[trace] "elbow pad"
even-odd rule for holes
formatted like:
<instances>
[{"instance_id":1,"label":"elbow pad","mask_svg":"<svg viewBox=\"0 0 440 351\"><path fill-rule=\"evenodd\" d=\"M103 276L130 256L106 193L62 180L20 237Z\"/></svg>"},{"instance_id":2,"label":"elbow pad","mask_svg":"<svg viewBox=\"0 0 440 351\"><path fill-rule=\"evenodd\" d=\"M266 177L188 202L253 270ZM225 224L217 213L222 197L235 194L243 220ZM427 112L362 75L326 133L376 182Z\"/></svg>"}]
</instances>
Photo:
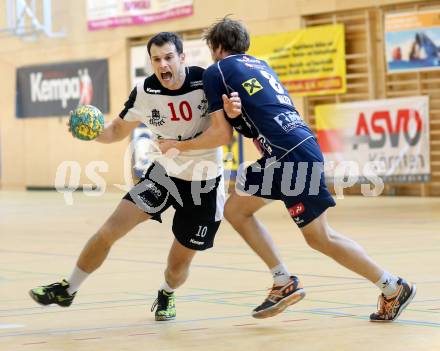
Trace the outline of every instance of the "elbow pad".
<instances>
[{"instance_id":1,"label":"elbow pad","mask_svg":"<svg viewBox=\"0 0 440 351\"><path fill-rule=\"evenodd\" d=\"M226 119L231 126L239 133L248 138L256 138L258 135L258 133L255 128L254 128L250 125L244 120L243 115L239 115L239 116L235 118L231 118L226 115L226 112L225 115Z\"/></svg>"}]
</instances>

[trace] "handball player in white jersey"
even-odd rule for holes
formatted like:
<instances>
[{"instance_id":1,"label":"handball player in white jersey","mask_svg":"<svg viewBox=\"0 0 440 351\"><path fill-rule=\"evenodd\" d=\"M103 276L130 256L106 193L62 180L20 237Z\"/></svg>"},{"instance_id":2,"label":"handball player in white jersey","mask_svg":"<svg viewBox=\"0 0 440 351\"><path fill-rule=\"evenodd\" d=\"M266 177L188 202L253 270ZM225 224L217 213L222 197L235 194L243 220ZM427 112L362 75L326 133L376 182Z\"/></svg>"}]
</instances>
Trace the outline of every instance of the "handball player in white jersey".
<instances>
[{"instance_id":1,"label":"handball player in white jersey","mask_svg":"<svg viewBox=\"0 0 440 351\"><path fill-rule=\"evenodd\" d=\"M159 287L158 296L151 309L155 311L155 320L167 320L174 319L176 315L174 290L183 284L188 276L190 264L196 252L212 247L217 230L223 217L223 210L225 198L222 174L223 172L221 147L202 150L184 151L172 158L159 154L140 180L123 198L114 212L94 235L89 240L83 249L69 279L44 286L40 286L30 290L30 296L41 305L57 304L63 307L70 306L80 286L90 274L96 270L105 260L113 244L140 223L150 219L161 221L161 214L172 206L175 210L172 229L175 238L170 249L163 284ZM191 140L215 124L219 133L213 137L222 139L219 144L226 144L232 139L232 131L223 115L212 118L208 115L208 105L203 89L203 68L185 66L185 56L181 39L174 33L162 32L150 39L147 46L154 73L133 89L119 116L106 126L96 141L103 143L113 143L128 137L136 126L142 123L146 125L157 139Z\"/></svg>"}]
</instances>

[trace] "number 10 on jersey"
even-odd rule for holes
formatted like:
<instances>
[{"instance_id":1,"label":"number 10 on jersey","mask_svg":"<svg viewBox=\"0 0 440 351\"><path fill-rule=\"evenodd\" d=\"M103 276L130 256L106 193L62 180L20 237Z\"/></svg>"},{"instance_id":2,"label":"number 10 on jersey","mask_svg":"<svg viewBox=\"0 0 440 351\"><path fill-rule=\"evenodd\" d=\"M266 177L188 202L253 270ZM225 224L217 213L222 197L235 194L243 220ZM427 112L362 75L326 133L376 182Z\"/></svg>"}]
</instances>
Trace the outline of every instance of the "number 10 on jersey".
<instances>
[{"instance_id":1,"label":"number 10 on jersey","mask_svg":"<svg viewBox=\"0 0 440 351\"><path fill-rule=\"evenodd\" d=\"M173 102L167 103L170 108L171 116L171 120L174 121L179 121L182 119L186 121L190 121L192 118L192 110L190 105L188 101L182 101L179 105L178 109L181 116L177 116L175 107Z\"/></svg>"}]
</instances>

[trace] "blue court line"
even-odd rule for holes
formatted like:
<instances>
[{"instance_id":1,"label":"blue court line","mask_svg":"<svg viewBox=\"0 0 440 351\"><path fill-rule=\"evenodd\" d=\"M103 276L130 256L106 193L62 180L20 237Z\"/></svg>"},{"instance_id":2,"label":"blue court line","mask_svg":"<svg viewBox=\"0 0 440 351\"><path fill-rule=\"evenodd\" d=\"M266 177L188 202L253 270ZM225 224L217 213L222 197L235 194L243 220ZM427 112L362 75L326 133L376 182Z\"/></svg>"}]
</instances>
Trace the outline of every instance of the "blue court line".
<instances>
[{"instance_id":1,"label":"blue court line","mask_svg":"<svg viewBox=\"0 0 440 351\"><path fill-rule=\"evenodd\" d=\"M4 284L11 281L11 280L5 277L1 276L0 277L0 284ZM0 270L3 272L4 272L4 270Z\"/></svg>"},{"instance_id":2,"label":"blue court line","mask_svg":"<svg viewBox=\"0 0 440 351\"><path fill-rule=\"evenodd\" d=\"M344 302L315 299L307 298L307 301L313 302L333 304L343 305L341 306L326 308L320 308L301 310L295 310L295 312L304 312L309 313L319 311L330 311L336 309L357 308L355 307L369 308L373 308L377 307L376 304L356 304ZM440 314L440 311L425 310L421 309L410 308L406 308L405 311L411 311L431 314L433 315ZM417 300L411 302L411 305L423 303L427 302L440 301L440 297L435 299ZM202 302L208 303L216 301L214 300L205 300L195 298L194 302ZM221 304L228 304L229 301L219 300L217 301L221 301ZM194 289L196 290L209 291L209 289L205 289ZM237 306L241 306L240 304L236 304L230 303L232 305ZM246 295L255 296L257 294L248 294ZM431 323L430 321L425 323ZM256 305L250 306L255 307ZM347 290L352 290L352 288ZM436 323L440 325L440 323ZM332 312L336 313L335 311ZM181 298L178 299L181 300Z\"/></svg>"},{"instance_id":3,"label":"blue court line","mask_svg":"<svg viewBox=\"0 0 440 351\"><path fill-rule=\"evenodd\" d=\"M395 251L373 251L371 250L367 253L371 256L375 256L384 255L388 256L393 255L398 255L424 253L434 252L437 253L440 251L440 247L436 248L422 249L415 249L417 250L412 249Z\"/></svg>"},{"instance_id":4,"label":"blue court line","mask_svg":"<svg viewBox=\"0 0 440 351\"><path fill-rule=\"evenodd\" d=\"M346 316L346 317L360 320L364 320L369 321L369 316L354 316L349 313L328 312L317 310L298 310L297 313L300 312L321 315L327 315ZM440 328L440 323L434 322L424 321L410 320L398 319L391 324L401 324L415 326L424 326L429 327ZM292 313L295 311L285 311L282 313ZM408 308L404 311L409 310Z\"/></svg>"},{"instance_id":5,"label":"blue court line","mask_svg":"<svg viewBox=\"0 0 440 351\"><path fill-rule=\"evenodd\" d=\"M308 301L313 302L342 305L343 306L326 307L328 308L322 307L310 309L306 309L283 312L286 313L306 313L326 315L347 316L347 317L351 316L358 319L368 319L367 317L355 316L351 313L338 312L337 309L362 308L370 308L374 309L377 305L373 304L354 304L336 301L331 301L315 299L308 299ZM235 303L225 300L233 299L234 297L223 299L209 299L197 298L196 295L184 296L178 298L179 302L195 302L240 307L255 308L257 305L253 303ZM144 302L140 304L136 304L111 306L98 306L91 308L82 308L70 309L65 312L88 311L97 309L118 308L122 308L138 306L147 306ZM60 309L53 307L51 311L43 311L39 312L13 315L10 316L20 316L51 313L59 313ZM417 312L434 314L439 314L440 312L421 310L412 308L408 308L405 310ZM421 325L440 326L440 323L424 321L417 321L417 323ZM119 300L116 302L121 302L146 301L143 299L135 299L130 300ZM107 301L106 302L102 302L99 304L112 303L116 301ZM81 305L94 305L97 303L85 303ZM414 301L413 303L417 302L422 303L426 301ZM42 307L32 308L42 310ZM412 325L416 323L408 323Z\"/></svg>"},{"instance_id":6,"label":"blue court line","mask_svg":"<svg viewBox=\"0 0 440 351\"><path fill-rule=\"evenodd\" d=\"M351 317L358 319L369 320L369 318L360 316L354 316L350 313L338 312L333 310L339 309L356 308L375 308L377 304L356 304L336 301L332 301L313 299L308 299L308 301L313 302L336 304L340 304L341 306L307 309L303 309L291 311L286 311L282 313L306 313L343 316ZM254 307L257 305L251 304L242 304L232 303L228 301L222 300L193 299L194 302L209 303L219 303L223 305L242 306L247 306ZM416 321L418 323L411 323L415 321L410 321L408 324L414 324L431 326L440 327L440 323L424 321ZM422 310L411 308L406 308L405 311L410 311L426 313L433 314L440 314L440 312Z\"/></svg>"},{"instance_id":7,"label":"blue court line","mask_svg":"<svg viewBox=\"0 0 440 351\"><path fill-rule=\"evenodd\" d=\"M132 328L150 327L159 328L164 325L160 323L156 322L151 322L149 323L130 324L118 325L113 325L102 327L76 328L65 328L61 329L45 330L33 332L25 333L13 333L0 335L0 338L7 337L19 336L42 335L52 335L83 332L102 331L114 330ZM187 324L206 321L213 321L222 320L237 319L250 316L250 313L246 314L234 316L213 317L196 319L182 320L174 320L165 322L167 325L172 324Z\"/></svg>"},{"instance_id":8,"label":"blue court line","mask_svg":"<svg viewBox=\"0 0 440 351\"><path fill-rule=\"evenodd\" d=\"M309 299L306 301L333 304L337 304L341 306L327 307L328 308L322 307L309 309L305 309L290 311L291 312L318 313L334 315L333 314L340 315L352 315L346 313L334 311L339 309L362 308L376 308L376 304L356 304L334 301L330 301L314 299ZM190 301L197 302L219 304L236 306L243 307L245 306L250 307L256 307L256 304L237 303L233 303L229 301L222 300L200 299L194 299ZM417 312L428 313L433 315L440 314L440 312L434 311L430 311L422 310L411 308L406 308L405 311L412 311ZM425 323L432 323L437 324L440 328L440 323L430 322ZM364 319L364 317L360 318Z\"/></svg>"},{"instance_id":9,"label":"blue court line","mask_svg":"<svg viewBox=\"0 0 440 351\"><path fill-rule=\"evenodd\" d=\"M257 293L257 292L262 290L244 291L240 292L216 290L203 288L186 288L189 290L198 290L207 291L218 292L218 294L246 294L250 296L261 297L265 297ZM325 300L309 298L309 296L306 296L307 301L327 303L341 304L342 303L346 305L361 306L365 306L369 307L373 306L376 307L376 304L351 304L346 302L334 301ZM428 302L439 302L440 298L429 298L421 300L419 299L411 301L411 305L416 304L420 304ZM197 297L198 296L204 297L205 296L209 297L212 294L200 294L198 295L188 295L182 296L189 298L193 296ZM342 290L346 290L359 289L357 288L351 288L345 289ZM333 283L328 285L334 285ZM179 300L182 297L178 297ZM423 309L419 311L424 311ZM307 291L307 286L306 289Z\"/></svg>"},{"instance_id":10,"label":"blue court line","mask_svg":"<svg viewBox=\"0 0 440 351\"><path fill-rule=\"evenodd\" d=\"M268 274L269 270L239 268L210 265L192 264L190 268L205 268L221 270L234 271L241 272L264 273ZM46 253L27 251L22 251L4 250L0 249L0 252L4 252L18 254L26 254L42 256L51 256L60 257L77 258L77 255L58 254L52 253ZM126 262L143 263L147 264L166 265L166 262L162 261L152 261L136 259L116 258L112 258L110 257L106 259L107 261ZM329 278L347 280L365 281L365 278L355 277L348 277L340 276L322 275L302 273L301 272L300 276L314 277L321 278Z\"/></svg>"},{"instance_id":11,"label":"blue court line","mask_svg":"<svg viewBox=\"0 0 440 351\"><path fill-rule=\"evenodd\" d=\"M210 289L196 288L186 288L192 290L207 291L207 293L177 296L180 301L189 301L194 299L219 295L246 295L252 297L264 297L264 292L268 289L263 289L243 291L222 291ZM122 299L90 302L76 303L68 311L81 310L74 308L79 306L94 305L98 304L101 305L112 303L121 303L139 301L145 301L148 299L154 299L156 295L144 293L128 292L115 292L112 294L126 294L134 296L142 296L142 299ZM26 311L41 310L40 306L35 307L18 308L6 309L1 309L0 312L15 312ZM325 284L314 286L315 287L336 286L341 284ZM102 293L98 294L84 294L84 296L98 295L102 295ZM9 313L5 315L0 315L0 318L11 316ZM47 308L45 313L52 313ZM353 284L359 284L359 282L354 282ZM346 285L343 290L347 290ZM57 307L48 307L52 309ZM349 288L350 290L354 288Z\"/></svg>"},{"instance_id":12,"label":"blue court line","mask_svg":"<svg viewBox=\"0 0 440 351\"><path fill-rule=\"evenodd\" d=\"M191 288L189 287L185 289L207 292L205 293L193 294L178 296L178 300L182 302L200 301L204 298L214 297L220 295L233 295L227 299L250 297L262 298L266 295L262 293L267 289L250 290L244 291L235 291L219 290L204 288ZM72 312L86 310L89 308L79 308L87 305L97 306L92 309L107 308L102 305L123 303L122 305L113 306L116 308L127 306L138 306L136 305L125 305L124 303L131 303L137 301L148 304L148 300L154 299L157 295L153 294L130 292L116 292L112 294L128 294L134 296L141 296L144 298L132 299L134 298L91 302L75 303L73 307L68 310ZM56 307L45 308L43 312L41 307L31 307L11 309L2 309L0 312L6 312L7 314L0 315L0 317L21 316L34 314L55 313L59 311ZM307 300L314 302L340 304L363 307L376 306L372 304L352 304L345 302L323 300L319 299L315 299L308 297ZM440 301L440 298L432 298L428 299L412 301L411 305L418 304L422 304L428 302L435 302ZM313 287L320 288L319 292L326 292L321 287L340 285L332 283L311 286ZM440 311L412 309L408 309L414 311L426 313L436 314L440 313ZM366 287L345 287L337 291L342 291L368 288ZM24 311L39 311L41 312L18 314ZM256 305L251 304L247 306L255 307ZM359 282L354 282L350 284L359 284ZM99 295L95 293L89 295ZM53 308L53 311L49 310Z\"/></svg>"},{"instance_id":13,"label":"blue court line","mask_svg":"<svg viewBox=\"0 0 440 351\"><path fill-rule=\"evenodd\" d=\"M369 316L359 316L348 313L333 311L334 309L345 308L353 308L360 307L364 308L369 307L376 307L376 305L349 304L351 306L347 306L328 308L302 309L291 310L287 310L282 313L301 313L323 315L340 316L344 316L356 319L365 320L369 321ZM440 323L436 322L425 321L405 320L399 319L393 322L394 323L405 324L409 325L426 326L440 328ZM196 300L197 302L208 303L237 306L243 307L245 306L252 307L257 306L253 304L237 304L222 300ZM419 312L418 310L408 308L404 311L414 311ZM433 311L419 311L429 313ZM329 303L335 303L337 302L326 301ZM317 300L321 302L326 302L323 300Z\"/></svg>"},{"instance_id":14,"label":"blue court line","mask_svg":"<svg viewBox=\"0 0 440 351\"><path fill-rule=\"evenodd\" d=\"M102 327L74 328L67 328L48 330L44 330L26 333L12 333L0 335L0 338L11 337L17 337L36 335L54 335L71 333L90 332L102 331L117 330L132 328L150 327L157 328L162 324L155 322L152 323L129 324L119 325L113 325ZM331 312L323 311L317 309L315 310L303 310L289 311L287 310L283 312L284 314L299 313L305 313L317 315L334 316L344 316L355 319L368 321L368 316L355 316L350 313L337 312L335 311ZM223 320L238 319L246 317L249 318L250 314L241 314L243 315L216 317L213 317L196 319L168 321L167 324L187 324L206 321L216 321ZM399 319L392 324L400 324L416 326L425 326L429 327L440 328L440 323L426 321L406 320Z\"/></svg>"},{"instance_id":15,"label":"blue court line","mask_svg":"<svg viewBox=\"0 0 440 351\"><path fill-rule=\"evenodd\" d=\"M365 288L369 287L371 283L366 280L362 280L364 281L359 281L347 283L344 283L343 288L342 286L340 290L349 290L356 289L358 288L348 287L347 289L347 285L358 285L363 284L368 285L360 288ZM330 283L326 284L320 284L308 285L304 287L307 291L310 289L319 288L319 289L327 287L337 286L341 286L341 283ZM228 291L224 290L218 290L206 288L194 288L188 287L185 289L194 290L209 291L223 293L228 293ZM229 293L255 293L263 291L267 291L270 289L269 287L265 289L250 290L246 291L229 291ZM318 290L321 291L327 291L325 290ZM333 290L328 290L331 291L335 291Z\"/></svg>"},{"instance_id":16,"label":"blue court line","mask_svg":"<svg viewBox=\"0 0 440 351\"><path fill-rule=\"evenodd\" d=\"M49 273L40 272L28 271L18 270L6 269L0 268L0 271L3 272L10 273L10 272L14 273L29 274L36 275L40 275L53 276L53 274ZM0 277L0 283L1 281L2 277L1 279Z\"/></svg>"},{"instance_id":17,"label":"blue court line","mask_svg":"<svg viewBox=\"0 0 440 351\"><path fill-rule=\"evenodd\" d=\"M340 307L326 308L307 309L291 311L286 311L283 313L304 313L321 315L340 316L345 316L351 318L363 320L368 320L368 316L354 316L350 313L338 312L332 310L339 308L362 307L370 307L375 305L367 305L349 304L349 306L344 302L345 306ZM156 325L150 323L146 324L135 324L114 326L87 328L73 329L62 329L53 331L48 333L78 332L87 330L88 331L119 329L139 326L139 327L152 325ZM185 297L179 298L180 300L187 301L235 306L244 307L255 307L255 304L235 303L219 299L211 300L197 299L191 298L191 295ZM421 326L436 327L440 327L440 323L427 321L405 320L399 320L393 323ZM234 318L249 317L249 314L230 317L216 317L178 321L173 321L173 323L189 323L206 320L218 320ZM5 335L0 335L0 337L47 334L47 331L42 332L24 333L13 333ZM342 304L339 302L313 299L309 301L315 301L323 303L327 303ZM209 289L200 289L199 290L205 291ZM426 301L432 302L433 298ZM52 311L56 314L59 310ZM432 311L422 311L425 312L432 313ZM119 307L125 307L128 305L118 306ZM110 306L110 308L114 308L116 306ZM409 310L418 311L413 309L407 309ZM224 292L228 294L232 292ZM105 304L109 302L101 302ZM87 303L91 305L95 303ZM78 311L79 309L70 311ZM420 302L427 302L425 301L417 301Z\"/></svg>"},{"instance_id":18,"label":"blue court line","mask_svg":"<svg viewBox=\"0 0 440 351\"><path fill-rule=\"evenodd\" d=\"M61 309L67 312L71 311L80 310L84 309L77 309L76 306L99 305L103 305L113 303L119 303L130 302L141 301L146 302L145 298L143 299L124 299L104 301L85 302L81 303L75 303L71 308L65 309ZM58 306L52 305L54 306L42 306L38 305L35 307L31 307L11 309L6 309L0 310L0 312L21 311L25 311L40 310L44 309L46 313L51 312L50 309L54 310L53 312L59 312L60 310ZM157 297L157 295L152 295L150 296L145 297L153 299ZM0 315L0 317L5 317L5 315ZM120 305L123 306L125 305Z\"/></svg>"}]
</instances>

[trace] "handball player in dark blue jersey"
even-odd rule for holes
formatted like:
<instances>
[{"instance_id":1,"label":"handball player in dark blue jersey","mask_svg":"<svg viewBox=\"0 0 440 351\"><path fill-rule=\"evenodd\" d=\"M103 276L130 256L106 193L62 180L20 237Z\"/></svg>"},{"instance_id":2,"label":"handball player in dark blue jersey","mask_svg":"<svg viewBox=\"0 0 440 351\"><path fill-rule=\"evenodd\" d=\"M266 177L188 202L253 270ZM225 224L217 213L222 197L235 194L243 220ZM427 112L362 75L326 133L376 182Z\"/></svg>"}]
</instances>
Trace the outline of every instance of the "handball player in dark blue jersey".
<instances>
[{"instance_id":1,"label":"handball player in dark blue jersey","mask_svg":"<svg viewBox=\"0 0 440 351\"><path fill-rule=\"evenodd\" d=\"M245 27L238 21L224 18L211 26L204 34L215 63L206 70L203 76L204 89L208 100L209 112L213 118L225 118L239 132L245 136L253 138L261 151L262 157L239 174L235 190L228 199L225 208L225 217L249 245L263 260L271 271L274 279L274 286L265 301L253 311L254 318L264 318L276 315L305 296L305 292L297 277L291 274L281 260L271 237L253 214L272 200L281 200L310 247L332 258L342 265L372 282L381 290L378 311L370 315L370 321L394 321L415 296L416 286L386 271L371 259L360 245L331 228L327 220L327 209L336 205L324 182L323 157L315 136L298 113L286 89L279 80L276 74L265 61L245 54L250 44L250 37ZM212 126L196 139L180 142L164 142L161 146L163 152L172 147L181 151L216 147L224 131Z\"/></svg>"}]
</instances>

